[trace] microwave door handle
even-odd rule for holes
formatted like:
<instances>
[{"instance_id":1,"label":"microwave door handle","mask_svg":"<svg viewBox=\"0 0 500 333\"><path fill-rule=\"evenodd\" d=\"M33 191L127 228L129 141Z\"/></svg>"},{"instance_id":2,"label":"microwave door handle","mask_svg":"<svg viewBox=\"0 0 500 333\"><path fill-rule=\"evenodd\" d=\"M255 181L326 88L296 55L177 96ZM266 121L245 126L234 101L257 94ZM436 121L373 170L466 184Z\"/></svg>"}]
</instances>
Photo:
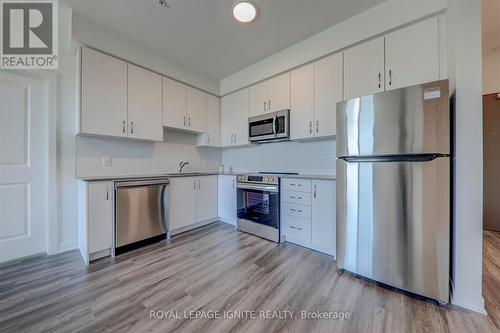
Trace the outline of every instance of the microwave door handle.
<instances>
[{"instance_id":1,"label":"microwave door handle","mask_svg":"<svg viewBox=\"0 0 500 333\"><path fill-rule=\"evenodd\" d=\"M276 127L277 123L277 117L276 115L273 119L273 133L276 138L277 135L277 131Z\"/></svg>"}]
</instances>

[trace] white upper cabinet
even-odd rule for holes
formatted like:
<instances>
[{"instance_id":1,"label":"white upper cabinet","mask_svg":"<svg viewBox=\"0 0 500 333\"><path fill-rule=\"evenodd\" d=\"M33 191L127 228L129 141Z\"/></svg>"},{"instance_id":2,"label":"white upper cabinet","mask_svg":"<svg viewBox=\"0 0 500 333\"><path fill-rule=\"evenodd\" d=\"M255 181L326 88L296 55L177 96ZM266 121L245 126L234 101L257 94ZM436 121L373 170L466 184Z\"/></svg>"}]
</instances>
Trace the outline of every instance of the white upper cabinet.
<instances>
[{"instance_id":1,"label":"white upper cabinet","mask_svg":"<svg viewBox=\"0 0 500 333\"><path fill-rule=\"evenodd\" d=\"M192 131L201 133L206 131L206 93L192 87L188 87L187 92L187 121L188 129Z\"/></svg>"},{"instance_id":2,"label":"white upper cabinet","mask_svg":"<svg viewBox=\"0 0 500 333\"><path fill-rule=\"evenodd\" d=\"M248 117L249 95L249 89L243 89L225 96L221 100L221 143L223 147L232 146L244 145L248 144Z\"/></svg>"},{"instance_id":3,"label":"white upper cabinet","mask_svg":"<svg viewBox=\"0 0 500 333\"><path fill-rule=\"evenodd\" d=\"M181 129L185 128L187 108L187 86L183 84L165 77L163 77L163 124L165 127Z\"/></svg>"},{"instance_id":4,"label":"white upper cabinet","mask_svg":"<svg viewBox=\"0 0 500 333\"><path fill-rule=\"evenodd\" d=\"M253 85L249 88L249 109L248 116L251 117L260 115L268 112L268 81L264 81Z\"/></svg>"},{"instance_id":5,"label":"white upper cabinet","mask_svg":"<svg viewBox=\"0 0 500 333\"><path fill-rule=\"evenodd\" d=\"M384 38L382 37L361 44L344 51L344 99L349 99L373 94L379 92L384 91Z\"/></svg>"},{"instance_id":6,"label":"white upper cabinet","mask_svg":"<svg viewBox=\"0 0 500 333\"><path fill-rule=\"evenodd\" d=\"M156 141L163 141L162 110L162 76L134 65L128 63L128 129L129 137L132 138Z\"/></svg>"},{"instance_id":7,"label":"white upper cabinet","mask_svg":"<svg viewBox=\"0 0 500 333\"><path fill-rule=\"evenodd\" d=\"M439 30L438 17L434 17L388 34L385 38L385 54L386 72L385 89L389 90L439 80Z\"/></svg>"},{"instance_id":8,"label":"white upper cabinet","mask_svg":"<svg viewBox=\"0 0 500 333\"><path fill-rule=\"evenodd\" d=\"M342 90L343 86L342 69L343 69L342 58L342 53L338 53L322 59L314 63L314 109L315 118L314 129L315 135L320 137L336 135L336 104L344 99Z\"/></svg>"},{"instance_id":9,"label":"white upper cabinet","mask_svg":"<svg viewBox=\"0 0 500 333\"><path fill-rule=\"evenodd\" d=\"M342 54L338 53L294 70L291 73L291 118L290 123L291 139L305 139L315 137L335 136L336 132L336 103L342 100Z\"/></svg>"},{"instance_id":10,"label":"white upper cabinet","mask_svg":"<svg viewBox=\"0 0 500 333\"><path fill-rule=\"evenodd\" d=\"M309 138L314 137L313 127L314 121L314 64L309 64L296 69L291 72L291 98L290 121L290 132L292 140Z\"/></svg>"},{"instance_id":11,"label":"white upper cabinet","mask_svg":"<svg viewBox=\"0 0 500 333\"><path fill-rule=\"evenodd\" d=\"M197 145L200 146L221 147L221 129L220 98L206 93L206 133L198 136L197 141Z\"/></svg>"},{"instance_id":12,"label":"white upper cabinet","mask_svg":"<svg viewBox=\"0 0 500 333\"><path fill-rule=\"evenodd\" d=\"M285 73L269 79L269 93L268 110L271 112L279 111L287 109L290 109L290 72Z\"/></svg>"},{"instance_id":13,"label":"white upper cabinet","mask_svg":"<svg viewBox=\"0 0 500 333\"><path fill-rule=\"evenodd\" d=\"M267 112L272 112L290 109L290 72L282 74L265 81L255 84L249 88L249 108L248 115L251 117L263 114Z\"/></svg>"},{"instance_id":14,"label":"white upper cabinet","mask_svg":"<svg viewBox=\"0 0 500 333\"><path fill-rule=\"evenodd\" d=\"M86 134L102 135L122 137L127 137L127 63L123 61L88 48L82 46L81 53L81 105L80 132Z\"/></svg>"}]
</instances>

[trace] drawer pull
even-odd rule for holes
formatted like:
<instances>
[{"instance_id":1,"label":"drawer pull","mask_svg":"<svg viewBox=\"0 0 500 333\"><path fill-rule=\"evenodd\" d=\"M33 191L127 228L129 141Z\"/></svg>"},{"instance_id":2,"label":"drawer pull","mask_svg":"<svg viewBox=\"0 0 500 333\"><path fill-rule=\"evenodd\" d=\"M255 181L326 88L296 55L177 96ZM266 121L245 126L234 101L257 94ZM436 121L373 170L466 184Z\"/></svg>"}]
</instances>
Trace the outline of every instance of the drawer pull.
<instances>
[{"instance_id":1,"label":"drawer pull","mask_svg":"<svg viewBox=\"0 0 500 333\"><path fill-rule=\"evenodd\" d=\"M292 199L296 199L296 197L292 196L288 196Z\"/></svg>"},{"instance_id":2,"label":"drawer pull","mask_svg":"<svg viewBox=\"0 0 500 333\"><path fill-rule=\"evenodd\" d=\"M298 227L290 226L291 229L295 230L302 231L302 228Z\"/></svg>"},{"instance_id":3,"label":"drawer pull","mask_svg":"<svg viewBox=\"0 0 500 333\"><path fill-rule=\"evenodd\" d=\"M303 211L299 209L295 210L297 209L290 208L290 211L296 212L300 212L299 213Z\"/></svg>"}]
</instances>

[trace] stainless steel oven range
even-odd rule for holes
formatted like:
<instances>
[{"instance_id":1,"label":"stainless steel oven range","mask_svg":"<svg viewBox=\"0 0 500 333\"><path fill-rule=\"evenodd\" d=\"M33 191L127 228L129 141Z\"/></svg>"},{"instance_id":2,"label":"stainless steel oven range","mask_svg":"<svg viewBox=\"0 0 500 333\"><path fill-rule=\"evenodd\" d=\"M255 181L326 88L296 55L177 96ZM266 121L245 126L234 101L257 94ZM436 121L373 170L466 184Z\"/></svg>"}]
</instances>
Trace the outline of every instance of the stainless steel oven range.
<instances>
[{"instance_id":1,"label":"stainless steel oven range","mask_svg":"<svg viewBox=\"0 0 500 333\"><path fill-rule=\"evenodd\" d=\"M280 178L276 175L269 175L260 174L256 175L237 175L237 229L275 242L279 242L280 236Z\"/></svg>"}]
</instances>

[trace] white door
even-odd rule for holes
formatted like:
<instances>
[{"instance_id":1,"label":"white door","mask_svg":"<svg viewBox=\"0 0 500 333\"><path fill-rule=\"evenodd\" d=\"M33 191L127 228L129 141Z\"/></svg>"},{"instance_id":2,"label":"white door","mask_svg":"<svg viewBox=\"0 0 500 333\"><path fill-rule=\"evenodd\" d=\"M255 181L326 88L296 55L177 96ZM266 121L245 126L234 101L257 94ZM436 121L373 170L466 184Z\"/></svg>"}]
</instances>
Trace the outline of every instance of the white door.
<instances>
[{"instance_id":1,"label":"white door","mask_svg":"<svg viewBox=\"0 0 500 333\"><path fill-rule=\"evenodd\" d=\"M320 60L314 63L314 93L315 119L314 130L317 137L336 135L336 106L337 102L342 101L342 54L338 53Z\"/></svg>"},{"instance_id":2,"label":"white door","mask_svg":"<svg viewBox=\"0 0 500 333\"><path fill-rule=\"evenodd\" d=\"M170 223L170 230L174 230L188 226L195 223L196 217L196 188L197 178L193 177L180 177L171 179L171 208L169 225Z\"/></svg>"},{"instance_id":3,"label":"white door","mask_svg":"<svg viewBox=\"0 0 500 333\"><path fill-rule=\"evenodd\" d=\"M0 262L40 253L46 252L48 201L48 116L47 99L48 93L46 84L42 81L21 75L0 72L0 227Z\"/></svg>"},{"instance_id":4,"label":"white door","mask_svg":"<svg viewBox=\"0 0 500 333\"><path fill-rule=\"evenodd\" d=\"M187 86L176 81L163 77L163 125L167 127L180 129L184 129L186 125L186 116L187 90Z\"/></svg>"},{"instance_id":5,"label":"white door","mask_svg":"<svg viewBox=\"0 0 500 333\"><path fill-rule=\"evenodd\" d=\"M234 111L236 107L235 105L236 101L236 97L235 93L228 95L221 98L221 147L227 147L233 145L234 129Z\"/></svg>"},{"instance_id":6,"label":"white door","mask_svg":"<svg viewBox=\"0 0 500 333\"><path fill-rule=\"evenodd\" d=\"M220 99L215 96L207 94L206 96L207 110L207 134L203 137L205 137L205 144L209 146L215 147L219 147L221 138L220 129L221 125L220 104Z\"/></svg>"},{"instance_id":7,"label":"white door","mask_svg":"<svg viewBox=\"0 0 500 333\"><path fill-rule=\"evenodd\" d=\"M268 101L268 110L272 112L281 110L290 109L290 72L288 72L269 79L269 83L268 92L269 96Z\"/></svg>"},{"instance_id":8,"label":"white door","mask_svg":"<svg viewBox=\"0 0 500 333\"><path fill-rule=\"evenodd\" d=\"M311 241L313 244L319 246L325 251L335 256L336 225L335 218L336 213L335 208L335 182L326 180L314 180L312 184L312 218Z\"/></svg>"},{"instance_id":9,"label":"white door","mask_svg":"<svg viewBox=\"0 0 500 333\"><path fill-rule=\"evenodd\" d=\"M268 110L268 81L264 81L253 85L249 88L249 112L248 110L249 117L257 116L258 115L265 114Z\"/></svg>"},{"instance_id":10,"label":"white door","mask_svg":"<svg viewBox=\"0 0 500 333\"><path fill-rule=\"evenodd\" d=\"M376 39L366 42L344 51L344 99L349 99L373 94L379 92L384 91L384 38L381 37Z\"/></svg>"},{"instance_id":11,"label":"white door","mask_svg":"<svg viewBox=\"0 0 500 333\"><path fill-rule=\"evenodd\" d=\"M438 17L434 17L418 23L394 32L387 35L385 39L386 75L386 90L395 89L408 86L439 80L439 44Z\"/></svg>"},{"instance_id":12,"label":"white door","mask_svg":"<svg viewBox=\"0 0 500 333\"><path fill-rule=\"evenodd\" d=\"M83 47L81 51L81 126L80 131L87 134L105 135L123 137L127 137L127 63L123 61L91 49Z\"/></svg>"},{"instance_id":13,"label":"white door","mask_svg":"<svg viewBox=\"0 0 500 333\"><path fill-rule=\"evenodd\" d=\"M198 178L197 197L197 222L200 222L216 218L218 215L218 207L217 203L218 195L218 175L212 176L204 176Z\"/></svg>"},{"instance_id":14,"label":"white door","mask_svg":"<svg viewBox=\"0 0 500 333\"><path fill-rule=\"evenodd\" d=\"M244 89L235 93L235 97L234 122L234 145L244 145L248 144L248 104L248 89Z\"/></svg>"},{"instance_id":15,"label":"white door","mask_svg":"<svg viewBox=\"0 0 500 333\"><path fill-rule=\"evenodd\" d=\"M88 229L88 240L89 254L104 250L110 249L113 245L113 225L114 191L113 182L89 182L88 185L87 203Z\"/></svg>"},{"instance_id":16,"label":"white door","mask_svg":"<svg viewBox=\"0 0 500 333\"><path fill-rule=\"evenodd\" d=\"M296 69L291 72L291 97L290 120L290 135L292 140L299 139L309 138L314 136L313 128L314 118L314 64L309 64Z\"/></svg>"},{"instance_id":17,"label":"white door","mask_svg":"<svg viewBox=\"0 0 500 333\"><path fill-rule=\"evenodd\" d=\"M237 215L237 206L236 177L231 175L218 175L218 216L222 221L236 225Z\"/></svg>"},{"instance_id":18,"label":"white door","mask_svg":"<svg viewBox=\"0 0 500 333\"><path fill-rule=\"evenodd\" d=\"M128 136L132 138L156 141L163 141L162 106L162 76L134 65L128 64L128 119L129 123L128 132Z\"/></svg>"},{"instance_id":19,"label":"white door","mask_svg":"<svg viewBox=\"0 0 500 333\"><path fill-rule=\"evenodd\" d=\"M189 130L201 133L206 131L206 93L197 89L188 86L187 95L187 112L188 120L187 124Z\"/></svg>"}]
</instances>

